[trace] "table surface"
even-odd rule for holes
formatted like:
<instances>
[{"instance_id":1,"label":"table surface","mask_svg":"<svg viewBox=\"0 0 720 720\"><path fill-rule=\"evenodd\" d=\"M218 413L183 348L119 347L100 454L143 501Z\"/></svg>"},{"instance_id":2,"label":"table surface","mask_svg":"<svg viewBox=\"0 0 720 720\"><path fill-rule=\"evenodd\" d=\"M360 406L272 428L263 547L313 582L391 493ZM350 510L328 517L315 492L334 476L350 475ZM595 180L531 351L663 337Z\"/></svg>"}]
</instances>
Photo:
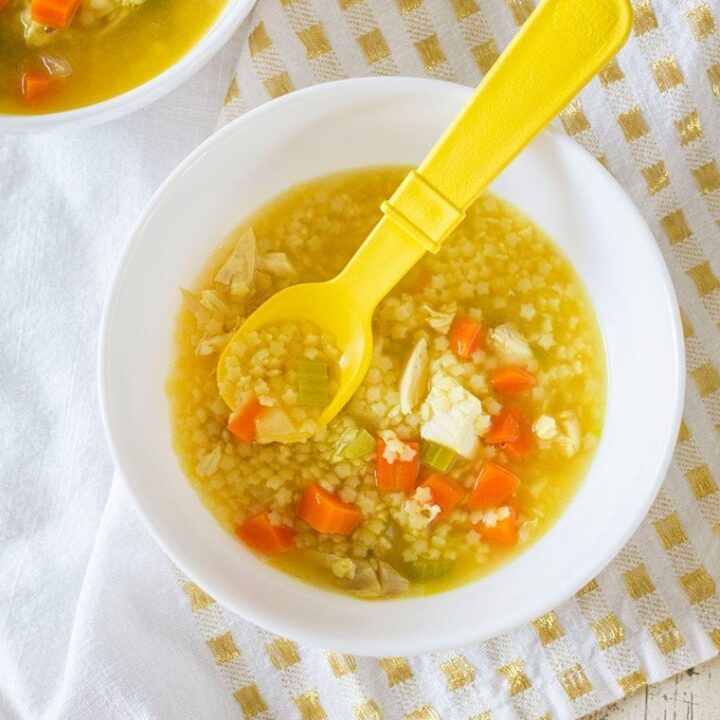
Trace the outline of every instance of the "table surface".
<instances>
[{"instance_id":1,"label":"table surface","mask_svg":"<svg viewBox=\"0 0 720 720\"><path fill-rule=\"evenodd\" d=\"M582 720L717 720L720 716L720 656L715 659L679 674L661 683L646 688L602 710L587 716Z\"/></svg>"}]
</instances>

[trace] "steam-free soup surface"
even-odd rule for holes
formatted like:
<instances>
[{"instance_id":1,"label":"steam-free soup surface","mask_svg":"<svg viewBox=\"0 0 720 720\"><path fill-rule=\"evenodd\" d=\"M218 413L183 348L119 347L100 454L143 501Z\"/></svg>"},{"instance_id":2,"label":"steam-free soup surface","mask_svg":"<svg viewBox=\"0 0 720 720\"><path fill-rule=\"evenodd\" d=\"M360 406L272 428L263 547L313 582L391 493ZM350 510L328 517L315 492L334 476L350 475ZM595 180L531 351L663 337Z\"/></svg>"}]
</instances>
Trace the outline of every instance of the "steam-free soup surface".
<instances>
[{"instance_id":1,"label":"steam-free soup surface","mask_svg":"<svg viewBox=\"0 0 720 720\"><path fill-rule=\"evenodd\" d=\"M83 107L120 94L141 84L163 71L184 54L199 40L225 4L224 0L74 0L0 0L0 114L37 114ZM55 3L67 6L66 13L55 9Z\"/></svg>"},{"instance_id":2,"label":"steam-free soup surface","mask_svg":"<svg viewBox=\"0 0 720 720\"><path fill-rule=\"evenodd\" d=\"M318 409L334 392L340 354L332 338L308 323L284 322L228 344L233 332L249 313L272 294L292 283L330 279L343 267L380 216L379 207L402 179L405 169L381 167L325 177L291 189L263 207L239 227L199 273L195 287L185 291L176 329L176 353L167 386L175 447L182 468L210 512L225 529L280 570L317 585L364 598L382 598L438 592L467 582L503 565L549 529L566 506L587 471L600 435L603 420L605 375L602 344L589 298L569 262L537 226L501 199L485 194L437 255L427 255L378 306L373 323L375 350L371 368L352 400L326 428L316 424ZM219 359L226 346L223 395L234 398L232 411L222 399L215 379Z\"/></svg>"}]
</instances>

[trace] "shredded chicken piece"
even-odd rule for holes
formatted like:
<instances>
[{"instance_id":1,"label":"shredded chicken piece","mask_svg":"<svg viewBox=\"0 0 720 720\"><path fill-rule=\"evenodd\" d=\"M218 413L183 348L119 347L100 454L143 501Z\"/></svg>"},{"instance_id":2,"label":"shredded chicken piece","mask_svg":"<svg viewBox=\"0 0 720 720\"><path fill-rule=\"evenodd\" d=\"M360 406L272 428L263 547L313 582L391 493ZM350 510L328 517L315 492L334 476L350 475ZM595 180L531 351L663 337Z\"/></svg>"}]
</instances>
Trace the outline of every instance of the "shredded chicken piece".
<instances>
[{"instance_id":1,"label":"shredded chicken piece","mask_svg":"<svg viewBox=\"0 0 720 720\"><path fill-rule=\"evenodd\" d=\"M559 415L560 424L563 432L559 439L559 441L567 457L575 455L580 450L582 430L576 414L571 411L565 411Z\"/></svg>"},{"instance_id":2,"label":"shredded chicken piece","mask_svg":"<svg viewBox=\"0 0 720 720\"><path fill-rule=\"evenodd\" d=\"M195 350L196 355L201 356L206 356L211 355L223 349L233 336L233 331L219 335L211 336L200 341Z\"/></svg>"},{"instance_id":3,"label":"shredded chicken piece","mask_svg":"<svg viewBox=\"0 0 720 720\"><path fill-rule=\"evenodd\" d=\"M548 415L540 415L533 425L533 430L538 438L545 441L557 443L562 448L565 455L571 457L579 451L582 437L582 430L578 419L575 413L571 411L564 411L558 415L558 420Z\"/></svg>"},{"instance_id":4,"label":"shredded chicken piece","mask_svg":"<svg viewBox=\"0 0 720 720\"><path fill-rule=\"evenodd\" d=\"M283 252L271 252L264 254L258 254L256 261L258 269L269 273L278 277L286 278L294 275L296 271L288 258L287 254Z\"/></svg>"},{"instance_id":5,"label":"shredded chicken piece","mask_svg":"<svg viewBox=\"0 0 720 720\"><path fill-rule=\"evenodd\" d=\"M196 467L196 473L201 477L207 477L213 474L218 468L222 455L221 447L215 446L212 451L204 455Z\"/></svg>"},{"instance_id":6,"label":"shredded chicken piece","mask_svg":"<svg viewBox=\"0 0 720 720\"><path fill-rule=\"evenodd\" d=\"M494 348L503 358L510 361L519 362L527 361L533 357L532 351L525 337L510 323L506 323L495 328L490 333Z\"/></svg>"},{"instance_id":7,"label":"shredded chicken piece","mask_svg":"<svg viewBox=\"0 0 720 720\"><path fill-rule=\"evenodd\" d=\"M345 578L343 583L344 587L361 597L369 598L382 596L383 592L377 573L368 560L359 560L355 562L355 572L352 578Z\"/></svg>"},{"instance_id":8,"label":"shredded chicken piece","mask_svg":"<svg viewBox=\"0 0 720 720\"><path fill-rule=\"evenodd\" d=\"M421 415L424 421L420 432L423 439L430 440L451 449L466 458L473 458L478 446L478 435L486 431L489 424L489 419L484 412L481 401L469 392L452 377L439 373L432 378L431 390L421 408Z\"/></svg>"},{"instance_id":9,"label":"shredded chicken piece","mask_svg":"<svg viewBox=\"0 0 720 720\"><path fill-rule=\"evenodd\" d=\"M256 240L252 228L248 228L239 238L232 252L215 276L217 282L230 288L231 294L238 297L248 294L254 278L256 257Z\"/></svg>"},{"instance_id":10,"label":"shredded chicken piece","mask_svg":"<svg viewBox=\"0 0 720 720\"><path fill-rule=\"evenodd\" d=\"M428 343L425 338L421 338L416 344L409 356L399 385L400 405L401 412L407 415L412 413L422 400L427 390L429 362Z\"/></svg>"},{"instance_id":11,"label":"shredded chicken piece","mask_svg":"<svg viewBox=\"0 0 720 720\"><path fill-rule=\"evenodd\" d=\"M533 423L533 431L539 439L546 440L552 440L557 437L559 432L556 421L553 417L546 415L542 415Z\"/></svg>"},{"instance_id":12,"label":"shredded chicken piece","mask_svg":"<svg viewBox=\"0 0 720 720\"><path fill-rule=\"evenodd\" d=\"M445 310L437 311L426 304L422 304L421 308L427 315L426 322L430 327L439 333L445 335L449 332L451 326L457 312L457 302L452 302L445 306Z\"/></svg>"},{"instance_id":13,"label":"shredded chicken piece","mask_svg":"<svg viewBox=\"0 0 720 720\"><path fill-rule=\"evenodd\" d=\"M400 573L388 562L381 560L377 560L377 574L382 590L383 596L388 597L396 596L405 592L409 589L410 584L407 578Z\"/></svg>"},{"instance_id":14,"label":"shredded chicken piece","mask_svg":"<svg viewBox=\"0 0 720 720\"><path fill-rule=\"evenodd\" d=\"M210 289L202 290L199 300L199 304L206 309L215 314L224 315L230 314L230 309L228 306L218 293Z\"/></svg>"},{"instance_id":15,"label":"shredded chicken piece","mask_svg":"<svg viewBox=\"0 0 720 720\"><path fill-rule=\"evenodd\" d=\"M278 406L274 406L263 411L257 418L256 423L257 442L261 443L280 442L290 443L291 442L298 442L307 438L299 431L284 408Z\"/></svg>"}]
</instances>

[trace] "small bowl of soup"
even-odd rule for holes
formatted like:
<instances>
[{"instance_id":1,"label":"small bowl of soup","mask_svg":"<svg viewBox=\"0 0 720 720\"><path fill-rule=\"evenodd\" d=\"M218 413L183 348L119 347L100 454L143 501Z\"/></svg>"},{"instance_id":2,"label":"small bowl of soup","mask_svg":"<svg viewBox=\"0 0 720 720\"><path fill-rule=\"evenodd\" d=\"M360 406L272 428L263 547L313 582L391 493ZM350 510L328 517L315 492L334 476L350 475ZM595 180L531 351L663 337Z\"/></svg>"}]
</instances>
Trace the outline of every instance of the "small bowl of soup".
<instances>
[{"instance_id":1,"label":"small bowl of soup","mask_svg":"<svg viewBox=\"0 0 720 720\"><path fill-rule=\"evenodd\" d=\"M129 242L107 305L102 335L101 386L104 418L115 460L147 522L167 553L194 581L226 606L264 627L313 645L366 655L410 654L485 639L539 616L578 590L603 568L637 528L660 486L671 456L682 407L684 366L678 309L668 274L650 231L624 192L599 164L565 136L549 131L539 136L481 196L437 254L426 254L380 303L373 318L374 351L370 369L353 397L329 424L319 418L336 391L344 354L334 338L307 320L289 319L234 338L235 329L263 302L291 284L326 280L338 274L380 217L380 205L425 154L468 97L469 88L432 81L388 78L345 81L308 89L256 109L221 131L182 164L151 202Z\"/></svg>"},{"instance_id":2,"label":"small bowl of soup","mask_svg":"<svg viewBox=\"0 0 720 720\"><path fill-rule=\"evenodd\" d=\"M62 125L90 125L115 118L143 106L167 93L201 67L221 47L251 9L253 0L0 0L0 130L41 130Z\"/></svg>"}]
</instances>

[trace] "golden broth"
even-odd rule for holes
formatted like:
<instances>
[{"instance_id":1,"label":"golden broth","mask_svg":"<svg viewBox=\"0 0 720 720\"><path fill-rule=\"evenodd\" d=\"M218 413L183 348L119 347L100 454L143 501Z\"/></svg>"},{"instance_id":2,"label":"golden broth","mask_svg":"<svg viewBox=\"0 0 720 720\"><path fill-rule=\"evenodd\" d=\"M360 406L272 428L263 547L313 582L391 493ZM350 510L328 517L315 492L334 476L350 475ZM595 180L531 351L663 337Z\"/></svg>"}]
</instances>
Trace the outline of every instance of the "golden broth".
<instances>
[{"instance_id":1,"label":"golden broth","mask_svg":"<svg viewBox=\"0 0 720 720\"><path fill-rule=\"evenodd\" d=\"M590 301L572 266L538 227L508 204L490 195L483 196L437 255L427 255L379 305L374 318L375 358L367 377L351 401L329 426L305 443L256 445L241 444L225 430L230 411L219 396L215 375L219 352L197 355L200 344L233 330L239 321L273 293L291 283L328 279L342 268L379 218L379 207L406 174L404 167L353 171L314 180L291 189L255 212L208 262L192 289L198 294L210 289L225 305L202 319L187 305L179 313L175 336L176 352L167 386L175 447L181 466L206 506L230 533L247 517L269 509L295 530L295 550L268 559L275 567L311 583L338 591L338 578L318 558L318 552L352 558L381 557L401 572L426 558L452 560L452 569L439 579L412 582L405 595L420 595L452 588L492 571L528 546L550 528L568 504L586 473L602 430L605 396L605 362L601 338ZM410 350L419 337L430 337L432 360L480 398L489 413L498 415L499 406L512 402L533 420L545 415L560 419L571 412L582 432L572 454L561 440L537 440L537 450L517 460L499 448L483 444L474 459L456 461L446 474L470 491L481 464L488 460L508 467L522 479L515 501L521 511L520 541L508 549L472 536L473 514L461 505L445 518L415 533L401 525L407 495L378 492L373 472L375 456L339 462L335 452L349 426L360 425L374 435L391 429L399 437L417 439L422 417L397 413L398 383ZM258 257L283 251L296 271L290 279L259 272L253 295L235 298L213 280L237 239L250 226L255 231ZM295 517L302 490L311 482L326 482L342 499L361 507L365 519L350 537L321 536ZM491 389L486 378L500 363L493 355L494 329L511 321L534 350L529 365L538 381L534 388L509 400ZM471 360L455 361L448 353L443 333L428 327L427 307L442 308L451 302L480 318L488 333L484 348Z\"/></svg>"}]
</instances>

